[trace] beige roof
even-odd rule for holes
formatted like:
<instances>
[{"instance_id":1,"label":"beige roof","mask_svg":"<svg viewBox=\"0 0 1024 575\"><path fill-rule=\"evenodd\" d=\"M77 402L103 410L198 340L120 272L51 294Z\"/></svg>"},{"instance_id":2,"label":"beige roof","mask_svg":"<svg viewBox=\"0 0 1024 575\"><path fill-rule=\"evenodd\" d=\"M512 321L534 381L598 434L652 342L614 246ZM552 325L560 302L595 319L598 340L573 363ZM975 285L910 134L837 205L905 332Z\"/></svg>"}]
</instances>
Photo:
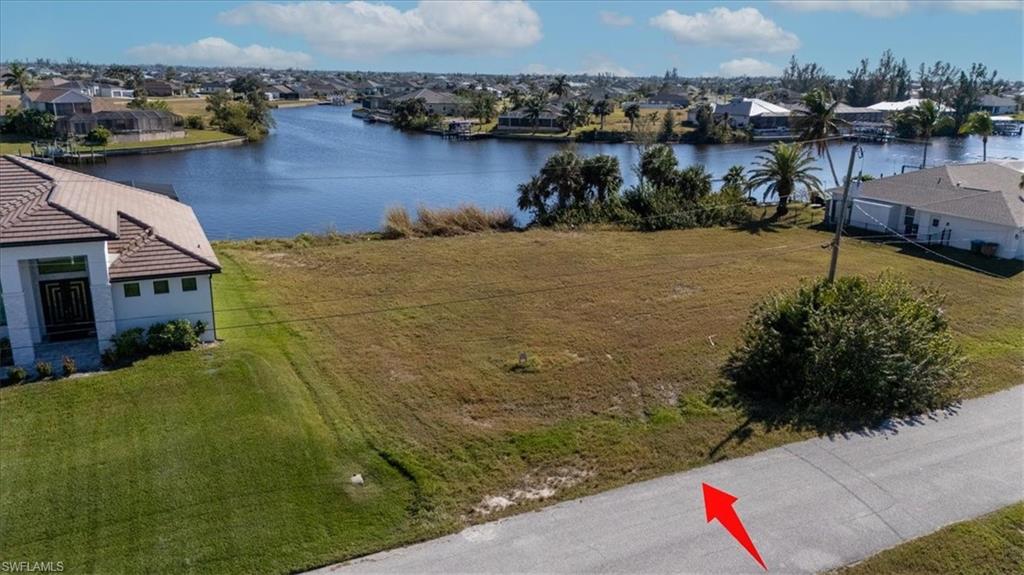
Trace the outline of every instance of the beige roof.
<instances>
[{"instance_id":1,"label":"beige roof","mask_svg":"<svg viewBox=\"0 0 1024 575\"><path fill-rule=\"evenodd\" d=\"M195 272L215 272L220 270L219 262L194 213L189 206L162 195L47 164L5 155L0 161L0 245L107 239L110 251L119 254L109 269L113 279Z\"/></svg>"},{"instance_id":2,"label":"beige roof","mask_svg":"<svg viewBox=\"0 0 1024 575\"><path fill-rule=\"evenodd\" d=\"M864 182L861 187L859 197L904 205L934 213L938 213L1018 228L1024 227L1024 192L1020 191L1021 173L1008 167L989 162L981 163L942 166ZM839 193L840 189L836 188L831 192Z\"/></svg>"}]
</instances>

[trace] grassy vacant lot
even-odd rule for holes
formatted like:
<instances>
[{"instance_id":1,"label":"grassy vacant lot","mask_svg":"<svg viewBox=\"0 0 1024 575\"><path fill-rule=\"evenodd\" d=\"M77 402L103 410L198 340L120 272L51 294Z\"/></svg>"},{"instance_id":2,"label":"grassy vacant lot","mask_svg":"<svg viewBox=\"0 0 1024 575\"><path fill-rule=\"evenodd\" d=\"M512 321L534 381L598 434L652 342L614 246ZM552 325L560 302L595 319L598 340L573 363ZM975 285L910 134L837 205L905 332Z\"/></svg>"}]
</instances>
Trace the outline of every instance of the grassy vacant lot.
<instances>
[{"instance_id":1,"label":"grassy vacant lot","mask_svg":"<svg viewBox=\"0 0 1024 575\"><path fill-rule=\"evenodd\" d=\"M548 231L395 241L309 237L218 245L225 272L215 282L220 346L145 360L130 369L74 380L0 389L0 557L62 559L71 571L281 572L306 568L451 531L470 523L541 505L540 495L566 498L779 445L810 434L746 424L743 413L709 406L705 399L752 303L770 291L826 270L828 234L801 228L721 229L653 233ZM949 293L949 316L972 361L971 395L1006 387L1021 381L1021 277L998 279L899 253L899 248L851 241L843 248L841 271L871 274L893 267ZM350 485L353 473L362 473L366 486Z\"/></svg>"},{"instance_id":2,"label":"grassy vacant lot","mask_svg":"<svg viewBox=\"0 0 1024 575\"><path fill-rule=\"evenodd\" d=\"M177 138L139 142L111 143L106 146L80 146L83 151L98 151L148 148L177 145L181 145L224 141L238 138L238 136L215 130L186 130L186 136L182 138ZM30 139L14 137L3 135L0 139L0 154L30 154L32 149Z\"/></svg>"},{"instance_id":3,"label":"grassy vacant lot","mask_svg":"<svg viewBox=\"0 0 1024 575\"><path fill-rule=\"evenodd\" d=\"M937 532L886 551L854 566L837 571L837 575L901 575L934 574L988 575L1024 573L1024 503L1019 503L975 520L955 524Z\"/></svg>"}]
</instances>

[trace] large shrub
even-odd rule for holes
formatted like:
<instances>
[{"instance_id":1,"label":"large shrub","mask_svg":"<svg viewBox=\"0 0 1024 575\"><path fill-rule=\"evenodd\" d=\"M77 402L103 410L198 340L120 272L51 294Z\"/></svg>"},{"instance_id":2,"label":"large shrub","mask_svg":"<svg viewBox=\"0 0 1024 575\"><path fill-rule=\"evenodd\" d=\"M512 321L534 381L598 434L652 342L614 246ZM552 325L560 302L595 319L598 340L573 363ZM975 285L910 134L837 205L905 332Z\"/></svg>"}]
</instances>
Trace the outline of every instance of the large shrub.
<instances>
[{"instance_id":1,"label":"large shrub","mask_svg":"<svg viewBox=\"0 0 1024 575\"><path fill-rule=\"evenodd\" d=\"M88 145L103 146L107 145L111 137L111 133L106 127L98 126L92 129L86 136L85 140Z\"/></svg>"},{"instance_id":2,"label":"large shrub","mask_svg":"<svg viewBox=\"0 0 1024 575\"><path fill-rule=\"evenodd\" d=\"M772 296L756 306L744 330L742 344L733 353L724 370L741 395L760 402L766 400L794 419L819 423L872 423L888 417L911 415L946 406L956 399L964 376L964 359L950 332L941 308L942 298L934 291L914 289L907 281L891 274L884 274L873 280L856 277L842 278L830 284L823 280L804 285L794 292Z\"/></svg>"},{"instance_id":3,"label":"large shrub","mask_svg":"<svg viewBox=\"0 0 1024 575\"><path fill-rule=\"evenodd\" d=\"M4 133L15 134L31 138L48 139L53 137L56 119L52 114L32 109L15 109L8 107L5 114L4 122L0 124Z\"/></svg>"},{"instance_id":4,"label":"large shrub","mask_svg":"<svg viewBox=\"0 0 1024 575\"><path fill-rule=\"evenodd\" d=\"M183 351L192 349L199 344L199 337L192 323L183 319L154 324L147 330L147 347L153 353L167 353L173 351Z\"/></svg>"}]
</instances>

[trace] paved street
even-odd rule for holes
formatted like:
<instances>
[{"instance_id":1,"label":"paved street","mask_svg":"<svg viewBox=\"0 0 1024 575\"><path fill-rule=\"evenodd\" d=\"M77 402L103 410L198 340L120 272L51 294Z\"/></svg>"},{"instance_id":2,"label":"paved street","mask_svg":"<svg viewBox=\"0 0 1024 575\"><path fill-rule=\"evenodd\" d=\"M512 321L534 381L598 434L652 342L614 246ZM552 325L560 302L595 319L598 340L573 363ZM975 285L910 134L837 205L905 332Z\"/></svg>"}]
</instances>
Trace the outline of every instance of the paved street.
<instances>
[{"instance_id":1,"label":"paved street","mask_svg":"<svg viewBox=\"0 0 1024 575\"><path fill-rule=\"evenodd\" d=\"M967 402L953 414L940 414L910 422L900 422L881 432L816 439L567 502L538 511L470 528L451 536L321 569L319 573L754 573L762 571L717 522L706 524L700 483L706 482L739 497L735 508L772 573L811 573L854 562L953 522L971 518L1024 499L1024 386Z\"/></svg>"}]
</instances>

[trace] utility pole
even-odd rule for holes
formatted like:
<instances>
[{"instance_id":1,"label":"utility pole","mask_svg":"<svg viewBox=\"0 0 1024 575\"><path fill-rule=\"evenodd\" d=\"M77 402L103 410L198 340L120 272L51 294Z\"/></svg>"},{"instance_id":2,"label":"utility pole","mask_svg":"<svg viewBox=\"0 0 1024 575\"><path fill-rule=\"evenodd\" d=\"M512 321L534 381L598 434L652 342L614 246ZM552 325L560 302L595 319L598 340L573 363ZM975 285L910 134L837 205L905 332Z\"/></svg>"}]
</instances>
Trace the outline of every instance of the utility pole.
<instances>
[{"instance_id":1,"label":"utility pole","mask_svg":"<svg viewBox=\"0 0 1024 575\"><path fill-rule=\"evenodd\" d=\"M854 143L851 150L849 164L839 209L834 214L836 225L835 235L832 244L831 258L828 276L828 282L832 283L835 277L839 252L842 231L847 214L849 196L849 192L852 182L852 171L854 167L855 160L860 149L860 143Z\"/></svg>"}]
</instances>

